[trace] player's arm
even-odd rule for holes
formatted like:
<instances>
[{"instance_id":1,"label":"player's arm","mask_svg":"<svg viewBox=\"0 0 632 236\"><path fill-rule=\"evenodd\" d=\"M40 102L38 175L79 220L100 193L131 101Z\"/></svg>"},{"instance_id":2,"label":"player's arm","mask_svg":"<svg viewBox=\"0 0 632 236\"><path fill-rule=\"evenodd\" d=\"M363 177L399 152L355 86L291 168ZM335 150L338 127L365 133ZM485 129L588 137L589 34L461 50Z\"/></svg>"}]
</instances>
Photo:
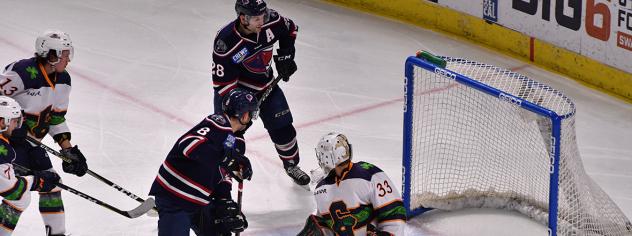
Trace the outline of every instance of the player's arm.
<instances>
[{"instance_id":1,"label":"player's arm","mask_svg":"<svg viewBox=\"0 0 632 236\"><path fill-rule=\"evenodd\" d=\"M70 76L66 73L62 73L58 76L58 80L55 86L55 93L53 102L53 106L51 112L51 116L49 134L59 146L63 149L69 149L74 148L70 142L71 138L71 134L69 129L65 118L68 108L69 104L69 100L71 89L71 83Z\"/></svg>"},{"instance_id":2,"label":"player's arm","mask_svg":"<svg viewBox=\"0 0 632 236\"><path fill-rule=\"evenodd\" d=\"M277 55L274 56L274 61L278 75L283 78L284 81L289 81L290 76L294 74L297 70L297 66L294 60L295 58L295 42L298 31L298 27L291 19L281 16L275 10L270 10L271 21L274 22L274 18L278 18L278 22L273 24L275 35L279 35L279 48L277 51Z\"/></svg>"},{"instance_id":3,"label":"player's arm","mask_svg":"<svg viewBox=\"0 0 632 236\"><path fill-rule=\"evenodd\" d=\"M25 176L19 176L15 175L14 168L10 162L0 164L0 171L3 171L0 175L0 196L6 200L16 200L21 199L25 192L30 191L38 191L47 192L53 189L59 181L59 177L56 173L49 171L36 171ZM6 154L5 156L2 158L6 158Z\"/></svg>"},{"instance_id":4,"label":"player's arm","mask_svg":"<svg viewBox=\"0 0 632 236\"><path fill-rule=\"evenodd\" d=\"M16 200L20 199L25 192L30 190L31 186L32 185L28 183L33 183L33 176L25 176L23 177L15 175L13 167L11 163L0 164L0 171L2 171L0 178L0 196L7 200Z\"/></svg>"},{"instance_id":5,"label":"player's arm","mask_svg":"<svg viewBox=\"0 0 632 236\"><path fill-rule=\"evenodd\" d=\"M54 98L52 106L49 134L58 143L61 148L60 152L66 157L67 157L71 160L62 162L62 167L64 172L80 176L85 175L88 169L86 158L80 150L78 146L73 146L70 142L71 138L71 134L67 124L65 116L68 108L71 88L71 81L69 73L65 72L57 75Z\"/></svg>"},{"instance_id":6,"label":"player's arm","mask_svg":"<svg viewBox=\"0 0 632 236\"><path fill-rule=\"evenodd\" d=\"M0 95L8 96L9 97L13 97L23 92L24 90L24 85L22 79L15 71L9 70L12 67L8 67L8 70L4 71L0 76Z\"/></svg>"},{"instance_id":7,"label":"player's arm","mask_svg":"<svg viewBox=\"0 0 632 236\"><path fill-rule=\"evenodd\" d=\"M240 68L239 67L242 57L234 57L236 45L232 48L219 38L216 38L213 53L213 60L211 66L212 81L214 90L221 96L223 96L233 89L237 87Z\"/></svg>"},{"instance_id":8,"label":"player's arm","mask_svg":"<svg viewBox=\"0 0 632 236\"><path fill-rule=\"evenodd\" d=\"M376 231L376 235L401 235L406 219L406 212L401 199L401 196L393 183L387 175L383 171L379 171L372 176L371 183L372 187L373 187L371 200L374 208L375 219L377 222Z\"/></svg>"}]
</instances>

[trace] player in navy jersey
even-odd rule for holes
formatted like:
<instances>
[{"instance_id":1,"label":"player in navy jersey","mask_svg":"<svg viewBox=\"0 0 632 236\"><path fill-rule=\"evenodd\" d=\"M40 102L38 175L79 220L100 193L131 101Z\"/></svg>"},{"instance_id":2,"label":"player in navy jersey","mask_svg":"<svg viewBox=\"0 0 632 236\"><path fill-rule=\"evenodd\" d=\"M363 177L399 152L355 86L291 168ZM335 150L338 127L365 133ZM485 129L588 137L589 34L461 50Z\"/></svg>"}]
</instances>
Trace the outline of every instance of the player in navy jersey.
<instances>
[{"instance_id":1,"label":"player in navy jersey","mask_svg":"<svg viewBox=\"0 0 632 236\"><path fill-rule=\"evenodd\" d=\"M13 98L21 105L25 113L25 125L20 129L14 130L12 137L17 140L11 143L17 153L15 163L36 171L54 170L50 160L44 149L23 140L26 135L33 137L39 140L43 139L48 133L61 148L60 152L75 161L62 163L62 167L65 172L83 176L88 169L86 159L77 146L71 144L71 134L66 121L66 115L69 103L69 96L71 89L71 78L66 68L73 58L74 50L70 36L64 32L56 30L49 30L37 37L35 44L35 56L31 58L20 60L7 65L0 81L0 94ZM47 235L65 235L65 213L60 188L56 188L51 191L40 192L39 209L45 224Z\"/></svg>"},{"instance_id":2,"label":"player in navy jersey","mask_svg":"<svg viewBox=\"0 0 632 236\"><path fill-rule=\"evenodd\" d=\"M214 106L216 111L220 111L222 97L235 88L241 88L246 89L259 96L270 86L274 77L274 73L270 64L273 58L278 76L287 82L292 74L298 69L294 61L295 51L294 44L299 27L290 19L282 16L274 10L268 8L264 0L236 0L236 7L237 19L220 29L215 37L213 53L212 74L214 90ZM287 100L280 87L276 86L262 103L259 114L266 130L267 130L288 175L299 185L307 185L310 181L310 177L298 167L299 159L299 152L296 137L296 130L292 124L293 118ZM273 56L273 46L278 42L279 47L277 55Z\"/></svg>"},{"instance_id":3,"label":"player in navy jersey","mask_svg":"<svg viewBox=\"0 0 632 236\"><path fill-rule=\"evenodd\" d=\"M233 232L240 232L247 228L247 220L231 197L231 177L239 181L251 178L252 172L249 160L244 156L245 144L243 137L236 133L246 128L252 116L257 110L257 98L250 92L240 89L233 89L224 98L222 104L222 113L210 115L178 139L161 166L149 193L155 197L159 216L158 224L159 235L170 236L189 235L189 229L193 229L197 235L229 235Z\"/></svg>"}]
</instances>

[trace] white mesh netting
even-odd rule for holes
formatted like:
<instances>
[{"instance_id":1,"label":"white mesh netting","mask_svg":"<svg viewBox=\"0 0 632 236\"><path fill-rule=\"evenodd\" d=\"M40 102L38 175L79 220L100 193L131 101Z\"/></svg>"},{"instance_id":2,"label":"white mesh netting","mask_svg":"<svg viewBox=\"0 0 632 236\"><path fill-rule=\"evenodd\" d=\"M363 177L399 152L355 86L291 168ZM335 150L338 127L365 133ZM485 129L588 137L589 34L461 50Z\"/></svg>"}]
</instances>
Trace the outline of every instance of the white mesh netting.
<instances>
[{"instance_id":1,"label":"white mesh netting","mask_svg":"<svg viewBox=\"0 0 632 236\"><path fill-rule=\"evenodd\" d=\"M469 207L505 208L518 211L548 226L550 165L549 152L551 145L551 119L526 110L514 104L458 83L453 79L415 66L414 73L412 141L411 153L411 208L423 207L450 210ZM455 58L446 58L447 69L555 112L561 116L566 116L561 125L560 165L558 207L558 235L632 235L632 226L622 212L603 191L585 174L575 139L574 106L571 100L558 91L518 74L497 67Z\"/></svg>"}]
</instances>

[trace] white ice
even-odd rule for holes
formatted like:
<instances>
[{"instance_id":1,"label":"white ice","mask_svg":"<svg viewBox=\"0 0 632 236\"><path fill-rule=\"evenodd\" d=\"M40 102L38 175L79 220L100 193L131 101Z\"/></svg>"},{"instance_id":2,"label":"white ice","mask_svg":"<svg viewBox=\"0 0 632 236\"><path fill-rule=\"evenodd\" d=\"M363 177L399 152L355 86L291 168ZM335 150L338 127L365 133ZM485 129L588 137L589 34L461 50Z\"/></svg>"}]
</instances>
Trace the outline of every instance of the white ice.
<instances>
[{"instance_id":1,"label":"white ice","mask_svg":"<svg viewBox=\"0 0 632 236\"><path fill-rule=\"evenodd\" d=\"M233 0L133 0L60 0L56 1L3 0L0 18L0 65L32 56L35 37L44 29L57 28L72 34L76 50L69 70L74 79L68 118L74 141L87 157L91 169L138 195L145 197L163 159L178 137L212 111L212 100L210 70L212 41L218 29L235 18ZM320 135L335 130L347 134L354 146L355 158L376 164L387 172L396 183L401 187L403 64L406 57L421 49L430 50L439 54L463 57L515 70L561 90L574 99L577 106L577 134L579 146L587 172L609 195L630 219L632 212L632 105L559 75L462 40L391 20L312 0L283 1L269 0L268 5L301 25L296 47L298 70L290 82L281 84L289 100L298 133L302 169L309 170L317 167L312 149ZM248 154L253 163L254 180L245 184L243 207L251 226L243 235L294 235L314 206L311 193L295 186L286 175L263 126L258 122L247 133ZM408 235L544 235L544 228L518 214L486 210L466 210L452 213L437 213L415 219L408 227ZM127 219L68 193L64 193L68 232L75 236L92 235L157 235L156 218L144 216L136 219ZM80 178L62 173L64 183L125 209L132 209L138 203L89 176ZM31 206L23 213L14 235L43 235L44 231L35 196ZM53 165L61 173L60 161L53 157ZM46 143L54 145L48 137Z\"/></svg>"}]
</instances>

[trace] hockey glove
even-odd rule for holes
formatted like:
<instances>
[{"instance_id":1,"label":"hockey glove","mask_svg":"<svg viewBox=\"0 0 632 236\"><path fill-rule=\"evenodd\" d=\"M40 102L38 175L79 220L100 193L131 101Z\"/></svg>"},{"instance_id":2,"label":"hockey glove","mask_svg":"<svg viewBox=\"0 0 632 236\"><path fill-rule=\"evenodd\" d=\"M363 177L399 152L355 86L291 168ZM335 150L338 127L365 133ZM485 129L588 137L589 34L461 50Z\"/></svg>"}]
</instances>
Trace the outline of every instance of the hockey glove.
<instances>
[{"instance_id":1,"label":"hockey glove","mask_svg":"<svg viewBox=\"0 0 632 236\"><path fill-rule=\"evenodd\" d=\"M26 142L27 130L27 128L23 127L16 129L13 130L9 139L11 143L11 145L15 147L18 146L25 146Z\"/></svg>"},{"instance_id":2,"label":"hockey glove","mask_svg":"<svg viewBox=\"0 0 632 236\"><path fill-rule=\"evenodd\" d=\"M250 180L253 174L252 169L250 162L248 158L235 152L230 155L225 155L223 159L221 160L220 165L226 169L233 178L240 182L241 182L245 179Z\"/></svg>"},{"instance_id":3,"label":"hockey glove","mask_svg":"<svg viewBox=\"0 0 632 236\"><path fill-rule=\"evenodd\" d=\"M242 142L238 143L235 137L229 134L223 144L224 150L224 155L220 161L220 165L229 172L230 176L237 180L238 182L242 182L245 179L250 180L252 176L252 168L249 159L242 154L244 152L239 150L241 148L245 148Z\"/></svg>"},{"instance_id":4,"label":"hockey glove","mask_svg":"<svg viewBox=\"0 0 632 236\"><path fill-rule=\"evenodd\" d=\"M221 198L223 199L215 199L213 203L215 207L214 208L214 214L215 218L214 223L216 228L222 233L228 233L232 232L235 233L244 231L248 227L248 223L246 219L244 214L240 212L238 204L231 199Z\"/></svg>"},{"instance_id":5,"label":"hockey glove","mask_svg":"<svg viewBox=\"0 0 632 236\"><path fill-rule=\"evenodd\" d=\"M294 60L295 53L293 49L277 49L277 55L273 56L276 68L278 74L285 82L289 81L291 75L293 75L297 70L297 66Z\"/></svg>"},{"instance_id":6,"label":"hockey glove","mask_svg":"<svg viewBox=\"0 0 632 236\"><path fill-rule=\"evenodd\" d=\"M64 161L62 164L63 170L64 172L76 175L80 177L84 175L87 172L88 168L87 164L86 159L76 145L74 147L66 149L62 149L60 152L66 157L72 160L68 162Z\"/></svg>"},{"instance_id":7,"label":"hockey glove","mask_svg":"<svg viewBox=\"0 0 632 236\"><path fill-rule=\"evenodd\" d=\"M57 183L59 183L60 177L57 173L49 171L34 171L33 175L34 179L33 183L31 187L31 191L45 192L49 192L54 188L55 188Z\"/></svg>"}]
</instances>

